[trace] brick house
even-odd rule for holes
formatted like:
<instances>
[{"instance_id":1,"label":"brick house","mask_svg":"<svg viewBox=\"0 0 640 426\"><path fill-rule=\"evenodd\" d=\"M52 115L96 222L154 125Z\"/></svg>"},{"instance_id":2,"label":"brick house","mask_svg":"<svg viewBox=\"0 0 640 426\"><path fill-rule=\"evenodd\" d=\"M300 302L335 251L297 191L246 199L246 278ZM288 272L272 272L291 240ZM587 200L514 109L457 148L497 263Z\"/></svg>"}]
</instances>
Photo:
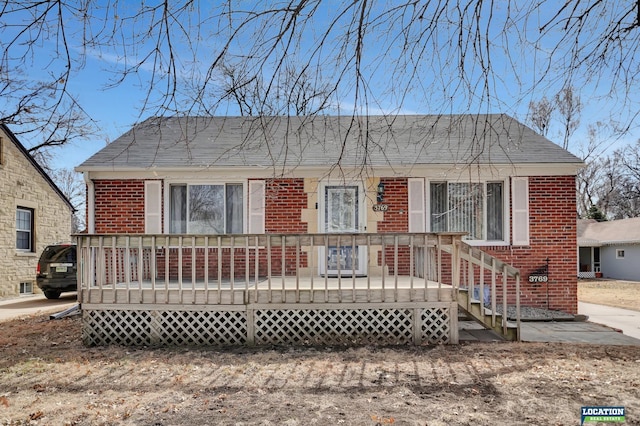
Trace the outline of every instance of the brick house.
<instances>
[{"instance_id":1,"label":"brick house","mask_svg":"<svg viewBox=\"0 0 640 426\"><path fill-rule=\"evenodd\" d=\"M73 207L68 200L47 174L36 162L6 125L0 125L0 186L1 190L0 207L0 299L14 297L40 291L35 284L36 268L39 255L46 245L58 242L69 242L70 238Z\"/></svg>"},{"instance_id":2,"label":"brick house","mask_svg":"<svg viewBox=\"0 0 640 426\"><path fill-rule=\"evenodd\" d=\"M457 343L457 313L461 308L481 323L516 341L520 335L520 304L577 313L575 176L583 162L507 115L449 115L445 116L299 117L213 117L151 118L131 129L78 167L87 181L87 234L78 237L81 269L78 297L83 309L83 339L86 344L243 344L384 342L388 344Z\"/></svg>"},{"instance_id":3,"label":"brick house","mask_svg":"<svg viewBox=\"0 0 640 426\"><path fill-rule=\"evenodd\" d=\"M465 241L518 268L523 276L522 304L577 313L575 175L582 161L507 115L375 116L359 122L348 117L220 117L152 118L142 122L79 166L88 183L88 233L175 234L236 234L344 232L374 233L466 231ZM343 262L342 268L353 268L348 259L365 258L360 246L354 251L323 253L312 262L306 257L303 264L319 274L336 273L336 258ZM354 268L359 275L375 274L396 265L382 265L380 252L367 254L378 261L361 262ZM537 274L548 265L545 281L526 279ZM404 268L400 258L397 268Z\"/></svg>"}]
</instances>

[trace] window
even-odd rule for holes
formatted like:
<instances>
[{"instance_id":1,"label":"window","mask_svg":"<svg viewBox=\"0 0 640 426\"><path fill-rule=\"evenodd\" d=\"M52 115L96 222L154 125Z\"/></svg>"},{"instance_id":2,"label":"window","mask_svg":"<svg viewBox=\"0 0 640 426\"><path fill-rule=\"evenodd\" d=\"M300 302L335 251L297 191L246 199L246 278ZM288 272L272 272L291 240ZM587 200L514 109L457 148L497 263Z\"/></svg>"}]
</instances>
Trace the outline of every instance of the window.
<instances>
[{"instance_id":1,"label":"window","mask_svg":"<svg viewBox=\"0 0 640 426\"><path fill-rule=\"evenodd\" d=\"M33 226L34 213L33 209L18 207L16 213L16 248L21 251L32 252L34 251Z\"/></svg>"},{"instance_id":2,"label":"window","mask_svg":"<svg viewBox=\"0 0 640 426\"><path fill-rule=\"evenodd\" d=\"M467 239L476 240L499 241L504 240L504 182L469 183L434 182L430 183L430 202L431 232L468 232Z\"/></svg>"},{"instance_id":3,"label":"window","mask_svg":"<svg viewBox=\"0 0 640 426\"><path fill-rule=\"evenodd\" d=\"M235 234L243 232L243 184L196 185L176 184L170 186L169 198L170 212L169 216L170 220L169 227L170 233L211 234Z\"/></svg>"},{"instance_id":4,"label":"window","mask_svg":"<svg viewBox=\"0 0 640 426\"><path fill-rule=\"evenodd\" d=\"M33 294L33 283L31 282L21 282L20 285L20 289L19 294L24 295L28 295Z\"/></svg>"},{"instance_id":5,"label":"window","mask_svg":"<svg viewBox=\"0 0 640 426\"><path fill-rule=\"evenodd\" d=\"M617 249L616 252L616 258L619 259L624 259L625 257L625 250L623 249Z\"/></svg>"}]
</instances>

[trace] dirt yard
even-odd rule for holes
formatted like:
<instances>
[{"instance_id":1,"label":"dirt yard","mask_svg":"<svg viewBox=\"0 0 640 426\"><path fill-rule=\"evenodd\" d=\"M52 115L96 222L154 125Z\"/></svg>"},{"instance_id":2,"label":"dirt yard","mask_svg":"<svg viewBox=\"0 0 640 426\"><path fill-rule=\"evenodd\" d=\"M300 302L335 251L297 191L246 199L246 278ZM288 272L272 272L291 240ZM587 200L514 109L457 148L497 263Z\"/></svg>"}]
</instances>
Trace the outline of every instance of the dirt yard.
<instances>
[{"instance_id":1,"label":"dirt yard","mask_svg":"<svg viewBox=\"0 0 640 426\"><path fill-rule=\"evenodd\" d=\"M604 305L640 311L640 282L636 282L600 279L598 280L578 280L578 297L579 301Z\"/></svg>"},{"instance_id":2,"label":"dirt yard","mask_svg":"<svg viewBox=\"0 0 640 426\"><path fill-rule=\"evenodd\" d=\"M270 347L217 349L177 348L164 349L111 347L86 348L81 345L79 316L50 322L46 314L0 323L0 425L310 425L555 425L579 424L581 406L626 406L628 425L640 425L640 348L562 344L475 343L456 346L325 348ZM640 283L580 280L579 300L640 310Z\"/></svg>"},{"instance_id":3,"label":"dirt yard","mask_svg":"<svg viewBox=\"0 0 640 426\"><path fill-rule=\"evenodd\" d=\"M579 424L581 406L626 406L628 425L640 425L640 349L636 347L502 343L428 347L291 348L171 349L108 347L86 348L81 345L79 316L50 322L46 315L0 323L0 425L405 425L560 425Z\"/></svg>"}]
</instances>

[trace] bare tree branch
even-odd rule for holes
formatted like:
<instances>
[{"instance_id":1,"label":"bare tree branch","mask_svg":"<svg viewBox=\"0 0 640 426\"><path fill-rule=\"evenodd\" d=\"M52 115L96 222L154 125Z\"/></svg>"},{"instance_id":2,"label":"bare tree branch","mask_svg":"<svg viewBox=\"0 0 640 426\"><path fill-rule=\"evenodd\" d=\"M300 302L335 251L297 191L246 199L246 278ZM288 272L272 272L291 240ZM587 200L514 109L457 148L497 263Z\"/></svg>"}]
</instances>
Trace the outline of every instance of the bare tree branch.
<instances>
[{"instance_id":1,"label":"bare tree branch","mask_svg":"<svg viewBox=\"0 0 640 426\"><path fill-rule=\"evenodd\" d=\"M640 10L636 1L579 0L530 2L478 0L406 0L384 4L362 0L332 2L317 0L266 1L253 3L228 1L213 4L196 0L140 2L72 0L0 1L0 121L37 134L32 146L55 146L96 131L72 83L83 73L88 59L99 58L112 78L96 82L96 90L111 90L133 83L143 90L137 106L139 120L151 115L276 114L310 114L336 113L353 116L353 130L362 135L362 146L367 149L366 122L356 118L374 113L393 114L407 110L433 114L457 112L524 112L533 97L550 96L562 89L560 112L576 125L585 86L593 84L616 100L614 112L626 130L635 126L640 107L637 97L640 68ZM565 136L576 130L567 124Z\"/></svg>"}]
</instances>

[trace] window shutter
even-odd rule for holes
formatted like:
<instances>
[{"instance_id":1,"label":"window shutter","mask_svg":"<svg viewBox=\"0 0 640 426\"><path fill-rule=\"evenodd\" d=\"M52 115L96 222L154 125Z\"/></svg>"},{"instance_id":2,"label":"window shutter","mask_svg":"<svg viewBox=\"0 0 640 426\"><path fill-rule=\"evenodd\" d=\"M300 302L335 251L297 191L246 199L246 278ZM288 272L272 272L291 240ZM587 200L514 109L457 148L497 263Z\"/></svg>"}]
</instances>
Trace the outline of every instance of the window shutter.
<instances>
[{"instance_id":1,"label":"window shutter","mask_svg":"<svg viewBox=\"0 0 640 426\"><path fill-rule=\"evenodd\" d=\"M408 204L409 214L408 220L409 226L409 232L425 232L425 202L424 179L420 178L410 178L408 181L408 190L409 206Z\"/></svg>"},{"instance_id":2,"label":"window shutter","mask_svg":"<svg viewBox=\"0 0 640 426\"><path fill-rule=\"evenodd\" d=\"M161 190L161 181L145 181L145 233L150 234L158 234L162 233L161 218L161 207L162 203Z\"/></svg>"},{"instance_id":3,"label":"window shutter","mask_svg":"<svg viewBox=\"0 0 640 426\"><path fill-rule=\"evenodd\" d=\"M513 217L512 219L513 245L529 245L529 211L528 178L524 177L514 177L512 180L512 189Z\"/></svg>"},{"instance_id":4,"label":"window shutter","mask_svg":"<svg viewBox=\"0 0 640 426\"><path fill-rule=\"evenodd\" d=\"M265 234L265 180L251 180L249 183L249 209L248 232L252 234Z\"/></svg>"}]
</instances>

